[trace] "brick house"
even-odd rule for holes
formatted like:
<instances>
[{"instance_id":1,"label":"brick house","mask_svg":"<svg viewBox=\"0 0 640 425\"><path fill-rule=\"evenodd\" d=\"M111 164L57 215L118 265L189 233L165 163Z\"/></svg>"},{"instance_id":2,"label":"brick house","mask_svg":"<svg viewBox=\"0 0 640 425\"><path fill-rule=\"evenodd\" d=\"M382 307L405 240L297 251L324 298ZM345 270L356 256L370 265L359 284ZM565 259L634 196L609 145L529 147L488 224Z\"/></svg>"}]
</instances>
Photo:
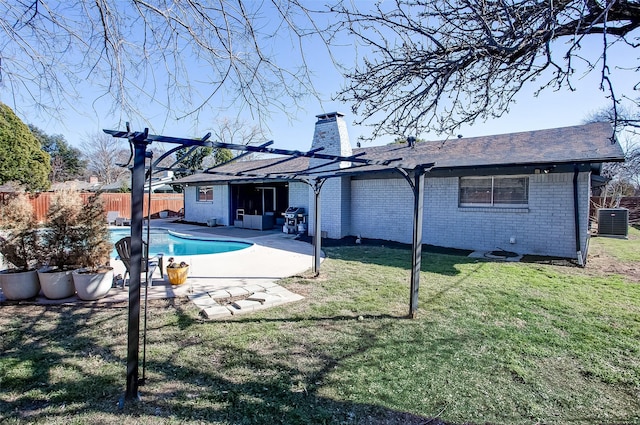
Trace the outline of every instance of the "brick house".
<instances>
[{"instance_id":1,"label":"brick house","mask_svg":"<svg viewBox=\"0 0 640 425\"><path fill-rule=\"evenodd\" d=\"M592 177L600 175L603 162L624 161L623 151L612 137L612 127L606 122L569 127L500 135L358 148L352 148L342 113L318 115L311 150L323 148L322 153L344 156L359 154L361 158L395 161L407 170L429 163L436 163L425 175L423 222L423 243L437 246L487 251L499 248L523 254L534 254L584 260L588 246L589 204ZM413 192L403 176L389 167L372 165L353 167L348 163L298 157L284 162L279 158L229 163L214 170L222 174L196 174L176 181L184 187L185 220L204 223L216 217L218 225L267 228L281 225L283 213L288 206L301 207L313 211L314 191L300 178L291 179L291 173L312 169L314 173L328 171L336 175L324 183L321 192L321 230L324 236L337 239L350 235L408 243L412 241ZM309 229L313 229L313 216L309 213ZM262 217L256 224L255 216Z\"/></svg>"}]
</instances>

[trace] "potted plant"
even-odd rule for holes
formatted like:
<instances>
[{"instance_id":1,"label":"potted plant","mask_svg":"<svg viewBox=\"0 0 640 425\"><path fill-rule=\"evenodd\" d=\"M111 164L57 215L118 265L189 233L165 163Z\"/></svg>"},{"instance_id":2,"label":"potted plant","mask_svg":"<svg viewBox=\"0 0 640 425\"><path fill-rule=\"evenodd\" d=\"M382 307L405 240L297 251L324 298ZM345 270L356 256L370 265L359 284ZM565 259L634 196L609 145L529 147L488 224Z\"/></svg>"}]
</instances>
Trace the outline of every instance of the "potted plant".
<instances>
[{"instance_id":1,"label":"potted plant","mask_svg":"<svg viewBox=\"0 0 640 425\"><path fill-rule=\"evenodd\" d=\"M40 253L41 257L41 263L48 265L38 270L38 275L43 294L50 299L60 299L72 296L75 292L72 274L73 270L79 268L83 246L82 234L79 227L79 221L83 207L83 201L78 191L66 189L56 192L51 200L46 223L40 239L41 243Z\"/></svg>"},{"instance_id":2,"label":"potted plant","mask_svg":"<svg viewBox=\"0 0 640 425\"><path fill-rule=\"evenodd\" d=\"M109 266L110 253L113 249L113 245L110 240L107 222L105 216L104 205L98 192L90 197L82 209L78 222L78 228L80 240L79 264L83 267L72 271L73 281L78 297L84 300L95 300L103 297L109 292L113 282L113 268Z\"/></svg>"},{"instance_id":3,"label":"potted plant","mask_svg":"<svg viewBox=\"0 0 640 425\"><path fill-rule=\"evenodd\" d=\"M3 262L8 268L0 273L0 286L6 299L13 300L27 299L36 297L40 291L40 286L35 266L38 261L38 237L37 224L33 208L26 194L20 194L10 200L2 209L0 227L0 254L2 254Z\"/></svg>"},{"instance_id":4,"label":"potted plant","mask_svg":"<svg viewBox=\"0 0 640 425\"><path fill-rule=\"evenodd\" d=\"M188 275L188 271L189 265L184 261L177 263L172 256L171 258L168 259L168 264L166 268L167 274L169 281L172 285L180 285L185 283L187 279Z\"/></svg>"}]
</instances>

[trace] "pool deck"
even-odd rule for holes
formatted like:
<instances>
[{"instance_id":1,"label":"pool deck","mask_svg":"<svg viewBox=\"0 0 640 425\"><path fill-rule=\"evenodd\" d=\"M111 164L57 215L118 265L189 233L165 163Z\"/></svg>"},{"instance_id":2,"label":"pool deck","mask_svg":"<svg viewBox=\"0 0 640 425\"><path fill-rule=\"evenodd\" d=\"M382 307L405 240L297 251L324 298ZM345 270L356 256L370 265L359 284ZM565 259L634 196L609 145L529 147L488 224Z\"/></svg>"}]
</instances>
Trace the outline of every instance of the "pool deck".
<instances>
[{"instance_id":1,"label":"pool deck","mask_svg":"<svg viewBox=\"0 0 640 425\"><path fill-rule=\"evenodd\" d=\"M223 226L212 227L175 223L170 219L151 220L151 228L163 228L194 236L233 239L254 242L253 246L242 250L218 254L175 257L176 261L184 261L189 264L189 276L185 285L169 285L166 275L161 277L159 268L155 272L150 286L141 288L141 299L144 300L146 291L149 299L165 299L186 296L200 309L204 317L212 319L228 318L279 305L301 300L304 298L275 283L280 279L302 273L312 268L313 258L311 244L295 240L295 235L289 235L277 230L260 231ZM82 301L75 296L60 300L50 300L41 295L27 303L48 305L59 304L123 303L128 301L128 287L111 288L107 296L97 301ZM115 275L124 275L125 267L120 260L111 260ZM0 302L5 302L4 298L0 291Z\"/></svg>"}]
</instances>

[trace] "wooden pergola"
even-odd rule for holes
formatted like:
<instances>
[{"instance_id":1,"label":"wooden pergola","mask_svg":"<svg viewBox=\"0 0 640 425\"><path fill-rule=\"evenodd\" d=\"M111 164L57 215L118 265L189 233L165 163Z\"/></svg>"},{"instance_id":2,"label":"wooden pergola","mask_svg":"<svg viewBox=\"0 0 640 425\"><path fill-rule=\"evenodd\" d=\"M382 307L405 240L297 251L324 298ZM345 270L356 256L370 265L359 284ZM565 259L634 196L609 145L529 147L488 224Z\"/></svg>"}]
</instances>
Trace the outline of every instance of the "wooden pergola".
<instances>
[{"instance_id":1,"label":"wooden pergola","mask_svg":"<svg viewBox=\"0 0 640 425\"><path fill-rule=\"evenodd\" d=\"M412 188L414 198L409 317L415 318L417 313L422 249L423 208L425 175L436 163L416 164L403 164L403 158L383 160L366 159L366 151L348 157L321 153L322 148L308 151L289 150L272 148L273 140L258 146L234 144L210 141L210 133L199 139L180 138L149 134L148 129L141 132L132 132L127 124L127 131L102 130L113 137L128 139L131 149L131 156L127 165L131 170L131 261L128 316L128 339L126 388L121 407L124 402L139 399L139 359L141 278L143 254L143 206L145 181L152 173L166 170L181 171L176 162L169 167L159 167L160 162L179 149L188 148L187 156L199 147L223 148L243 152L226 163L200 171L204 173L255 178L274 178L303 181L313 189L315 198L313 216L314 221L313 236L313 272L317 275L320 269L321 246L320 195L323 184L329 179L362 172L371 166L395 171L401 174ZM284 163L298 157L314 158L327 161L318 166L311 167L301 172L272 174L259 172L263 167L257 167L238 173L228 173L218 170L221 166L239 159L251 153L265 153L285 156L276 163ZM146 148L154 142L168 143L177 146L153 161L152 152ZM351 167L327 170L327 166L343 162L351 163ZM148 158L151 166L145 166Z\"/></svg>"}]
</instances>

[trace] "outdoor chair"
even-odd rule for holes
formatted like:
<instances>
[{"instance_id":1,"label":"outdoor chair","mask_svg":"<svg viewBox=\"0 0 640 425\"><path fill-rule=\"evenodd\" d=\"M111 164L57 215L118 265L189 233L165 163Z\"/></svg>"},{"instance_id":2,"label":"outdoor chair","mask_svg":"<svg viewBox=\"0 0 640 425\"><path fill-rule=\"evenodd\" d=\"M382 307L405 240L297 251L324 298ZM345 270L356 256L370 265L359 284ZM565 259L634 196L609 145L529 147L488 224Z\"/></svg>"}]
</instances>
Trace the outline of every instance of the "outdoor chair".
<instances>
[{"instance_id":1,"label":"outdoor chair","mask_svg":"<svg viewBox=\"0 0 640 425\"><path fill-rule=\"evenodd\" d=\"M124 217L117 217L115 221L116 226L130 226L131 224L131 220Z\"/></svg>"},{"instance_id":2,"label":"outdoor chair","mask_svg":"<svg viewBox=\"0 0 640 425\"><path fill-rule=\"evenodd\" d=\"M108 211L106 220L108 225L115 225L116 223L116 221L119 216L119 211Z\"/></svg>"},{"instance_id":3,"label":"outdoor chair","mask_svg":"<svg viewBox=\"0 0 640 425\"><path fill-rule=\"evenodd\" d=\"M118 254L118 258L124 263L126 270L122 280L126 282L127 273L130 278L131 252L131 237L128 236L121 239L114 244ZM148 245L143 241L143 256L141 268L141 273L145 273L148 269L150 278L158 266L160 267L160 273L162 278L164 278L163 269L163 254L159 254L151 258L148 258Z\"/></svg>"}]
</instances>

